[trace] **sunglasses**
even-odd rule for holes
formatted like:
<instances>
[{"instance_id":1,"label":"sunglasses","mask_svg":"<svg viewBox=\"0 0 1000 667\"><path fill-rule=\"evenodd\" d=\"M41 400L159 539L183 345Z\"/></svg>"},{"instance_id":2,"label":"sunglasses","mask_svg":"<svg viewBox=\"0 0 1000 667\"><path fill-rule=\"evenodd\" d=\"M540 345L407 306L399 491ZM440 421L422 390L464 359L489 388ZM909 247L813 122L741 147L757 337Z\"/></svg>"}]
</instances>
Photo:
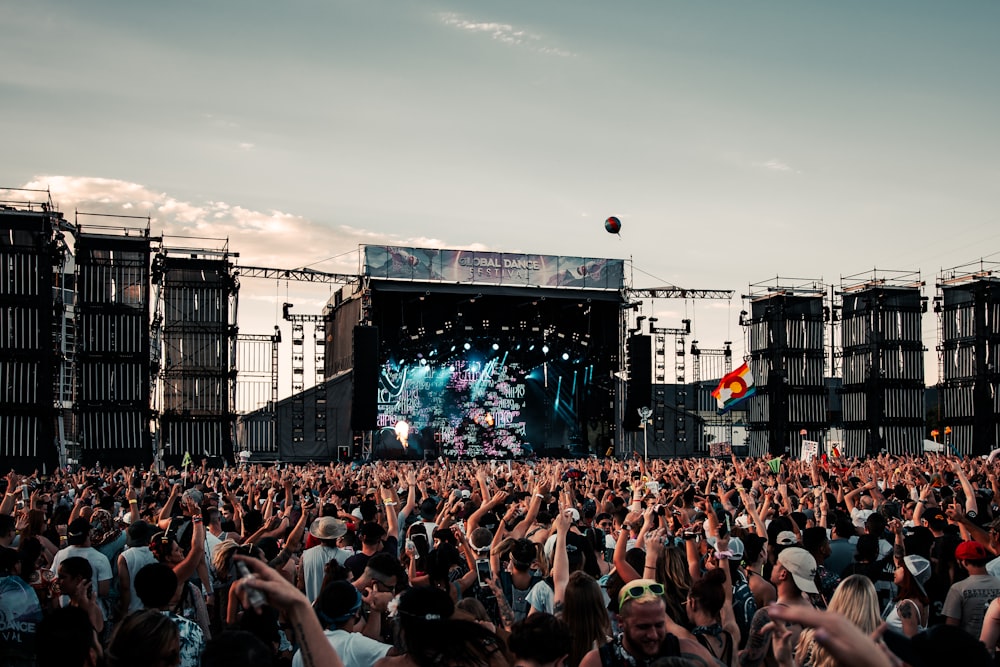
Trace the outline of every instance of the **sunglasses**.
<instances>
[{"instance_id":1,"label":"sunglasses","mask_svg":"<svg viewBox=\"0 0 1000 667\"><path fill-rule=\"evenodd\" d=\"M620 605L630 599L637 599L642 597L648 593L657 596L661 596L665 594L665 589L663 585L657 582L630 586L623 588L620 594Z\"/></svg>"}]
</instances>

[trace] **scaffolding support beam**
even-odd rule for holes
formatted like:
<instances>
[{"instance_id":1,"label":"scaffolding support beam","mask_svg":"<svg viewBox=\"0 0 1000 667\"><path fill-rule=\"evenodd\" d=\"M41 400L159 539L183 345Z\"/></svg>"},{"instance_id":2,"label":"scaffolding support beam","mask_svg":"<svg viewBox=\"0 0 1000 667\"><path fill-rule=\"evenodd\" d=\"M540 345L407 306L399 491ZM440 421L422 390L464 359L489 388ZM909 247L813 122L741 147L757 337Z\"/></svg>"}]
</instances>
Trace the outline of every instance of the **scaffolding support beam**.
<instances>
[{"instance_id":1,"label":"scaffolding support beam","mask_svg":"<svg viewBox=\"0 0 1000 667\"><path fill-rule=\"evenodd\" d=\"M358 281L359 276L355 274L329 273L306 268L294 269L283 269L266 267L239 266L234 269L238 276L248 278L281 279L305 282L347 284Z\"/></svg>"},{"instance_id":2,"label":"scaffolding support beam","mask_svg":"<svg viewBox=\"0 0 1000 667\"><path fill-rule=\"evenodd\" d=\"M629 299L642 298L654 299L659 298L702 299L731 299L736 291L732 290L712 289L690 289L673 286L664 286L648 288L630 288L625 291Z\"/></svg>"}]
</instances>

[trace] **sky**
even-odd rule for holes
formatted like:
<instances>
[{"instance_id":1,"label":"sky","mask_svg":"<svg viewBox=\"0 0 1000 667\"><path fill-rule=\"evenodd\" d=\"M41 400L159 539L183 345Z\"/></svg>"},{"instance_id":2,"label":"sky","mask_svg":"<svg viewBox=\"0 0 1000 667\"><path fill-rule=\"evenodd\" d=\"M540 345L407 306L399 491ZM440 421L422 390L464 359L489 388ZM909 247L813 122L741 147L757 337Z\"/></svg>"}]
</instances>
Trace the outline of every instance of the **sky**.
<instances>
[{"instance_id":1,"label":"sky","mask_svg":"<svg viewBox=\"0 0 1000 667\"><path fill-rule=\"evenodd\" d=\"M168 244L207 247L225 241L243 265L355 272L360 244L394 244L626 259L633 287L674 286L736 290L732 302L665 300L644 303L642 312L670 328L690 316L703 349L732 339L738 356L745 352L745 336L736 322L751 284L842 283L843 277L882 271L920 272L930 297L940 270L979 261L1000 261L1000 78L1000 3L995 1L847 0L832 2L629 0L617 3L580 0L409 2L378 0L211 0L168 3L34 0L0 3L0 148L0 187L45 188L72 221L76 212L148 216ZM318 312L332 289L246 279L240 293L240 331L268 333L280 322L279 302L293 300L299 313ZM937 323L929 312L924 319L924 343L934 350ZM606 233L603 221L613 214L623 222L620 237ZM933 351L927 356L927 381L937 379Z\"/></svg>"}]
</instances>

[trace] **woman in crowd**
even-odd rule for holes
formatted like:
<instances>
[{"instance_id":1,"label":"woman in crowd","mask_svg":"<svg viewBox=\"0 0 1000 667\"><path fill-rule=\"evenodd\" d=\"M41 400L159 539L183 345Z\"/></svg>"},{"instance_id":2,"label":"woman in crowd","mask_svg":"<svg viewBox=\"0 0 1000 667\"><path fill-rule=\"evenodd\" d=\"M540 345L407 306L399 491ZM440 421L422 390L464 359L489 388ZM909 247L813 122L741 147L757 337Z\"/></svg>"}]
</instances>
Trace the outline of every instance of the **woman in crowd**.
<instances>
[{"instance_id":1,"label":"woman in crowd","mask_svg":"<svg viewBox=\"0 0 1000 667\"><path fill-rule=\"evenodd\" d=\"M570 560L567 541L572 523L571 510L564 510L556 515L553 523L556 531L553 549L552 576L553 587L553 604L555 615L565 622L570 631L571 645L568 661L569 667L576 667L588 652L601 647L612 639L611 625L602 590L594 578L582 570L570 571ZM579 562L579 554L575 557Z\"/></svg>"},{"instance_id":2,"label":"woman in crowd","mask_svg":"<svg viewBox=\"0 0 1000 667\"><path fill-rule=\"evenodd\" d=\"M873 582L865 575L855 574L844 578L836 590L828 606L828 610L841 614L866 635L870 635L878 628L882 621L879 611L878 599ZM795 661L802 667L835 667L839 664L817 639L813 630L807 629L801 633L795 652Z\"/></svg>"},{"instance_id":3,"label":"woman in crowd","mask_svg":"<svg viewBox=\"0 0 1000 667\"><path fill-rule=\"evenodd\" d=\"M894 580L898 592L894 600L889 603L883 613L884 620L891 629L901 632L911 637L928 625L929 601L924 586L931 574L931 563L926 559L917 555L908 555L896 561Z\"/></svg>"},{"instance_id":4,"label":"woman in crowd","mask_svg":"<svg viewBox=\"0 0 1000 667\"><path fill-rule=\"evenodd\" d=\"M689 622L694 626L691 632L697 641L722 663L734 667L737 662L737 647L740 641L740 631L733 615L731 593L727 595L727 590L733 590L725 571L722 567L708 570L699 580L694 582L686 601L686 609Z\"/></svg>"},{"instance_id":5,"label":"woman in crowd","mask_svg":"<svg viewBox=\"0 0 1000 667\"><path fill-rule=\"evenodd\" d=\"M501 667L508 664L503 643L496 635L474 621L452 619L455 608L450 596L444 590L428 587L410 588L401 595L397 608L399 642L404 650L403 655L386 657L376 663L376 667L439 667L443 666L480 667Z\"/></svg>"},{"instance_id":6,"label":"woman in crowd","mask_svg":"<svg viewBox=\"0 0 1000 667\"><path fill-rule=\"evenodd\" d=\"M150 550L159 562L171 566L178 581L178 589L174 597L172 607L177 614L197 623L202 629L206 637L210 637L210 620L204 594L190 580L204 559L205 532L201 515L192 516L192 533L191 548L186 556L170 532L162 531L154 535L150 543Z\"/></svg>"},{"instance_id":7,"label":"woman in crowd","mask_svg":"<svg viewBox=\"0 0 1000 667\"><path fill-rule=\"evenodd\" d=\"M612 637L612 629L602 590L595 579L583 571L577 571L570 574L565 590L561 617L569 628L572 641L568 663L569 667L576 667L586 653L607 643Z\"/></svg>"},{"instance_id":8,"label":"woman in crowd","mask_svg":"<svg viewBox=\"0 0 1000 667\"><path fill-rule=\"evenodd\" d=\"M691 586L691 577L684 548L663 544L667 534L664 530L652 531L645 539L644 576L655 579L665 587L664 597L668 615L675 625L683 626L689 623L683 605L688 596ZM625 546L629 538L629 527L624 525L615 550L614 563L616 570L626 585L630 581L641 578L643 575L630 565L625 557L627 553Z\"/></svg>"},{"instance_id":9,"label":"woman in crowd","mask_svg":"<svg viewBox=\"0 0 1000 667\"><path fill-rule=\"evenodd\" d=\"M35 509L27 510L26 519L26 523L20 531L21 544L30 539L37 539L42 547L42 555L44 558L44 566L47 567L51 564L59 548L51 542L45 535L47 528L46 514L43 510Z\"/></svg>"},{"instance_id":10,"label":"woman in crowd","mask_svg":"<svg viewBox=\"0 0 1000 667\"><path fill-rule=\"evenodd\" d=\"M107 667L174 667L180 663L180 640L178 628L169 618L154 610L140 610L125 618L115 630L105 655Z\"/></svg>"}]
</instances>

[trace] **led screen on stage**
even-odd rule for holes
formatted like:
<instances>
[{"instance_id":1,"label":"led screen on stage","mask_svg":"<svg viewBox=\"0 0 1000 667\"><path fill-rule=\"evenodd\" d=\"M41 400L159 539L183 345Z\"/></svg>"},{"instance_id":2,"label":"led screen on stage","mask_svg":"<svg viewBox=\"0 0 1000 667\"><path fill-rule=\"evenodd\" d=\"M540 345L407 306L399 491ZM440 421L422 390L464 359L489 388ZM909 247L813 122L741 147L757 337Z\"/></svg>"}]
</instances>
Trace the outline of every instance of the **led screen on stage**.
<instances>
[{"instance_id":1,"label":"led screen on stage","mask_svg":"<svg viewBox=\"0 0 1000 667\"><path fill-rule=\"evenodd\" d=\"M374 443L376 456L398 456L423 457L425 453L454 457L517 458L541 447L564 446L580 439L579 420L575 406L593 372L592 366L544 362L539 364L522 360L512 361L509 355L502 353L492 357L483 357L472 354L441 363L423 358L400 362L392 359L384 365L380 374L378 430Z\"/></svg>"}]
</instances>

